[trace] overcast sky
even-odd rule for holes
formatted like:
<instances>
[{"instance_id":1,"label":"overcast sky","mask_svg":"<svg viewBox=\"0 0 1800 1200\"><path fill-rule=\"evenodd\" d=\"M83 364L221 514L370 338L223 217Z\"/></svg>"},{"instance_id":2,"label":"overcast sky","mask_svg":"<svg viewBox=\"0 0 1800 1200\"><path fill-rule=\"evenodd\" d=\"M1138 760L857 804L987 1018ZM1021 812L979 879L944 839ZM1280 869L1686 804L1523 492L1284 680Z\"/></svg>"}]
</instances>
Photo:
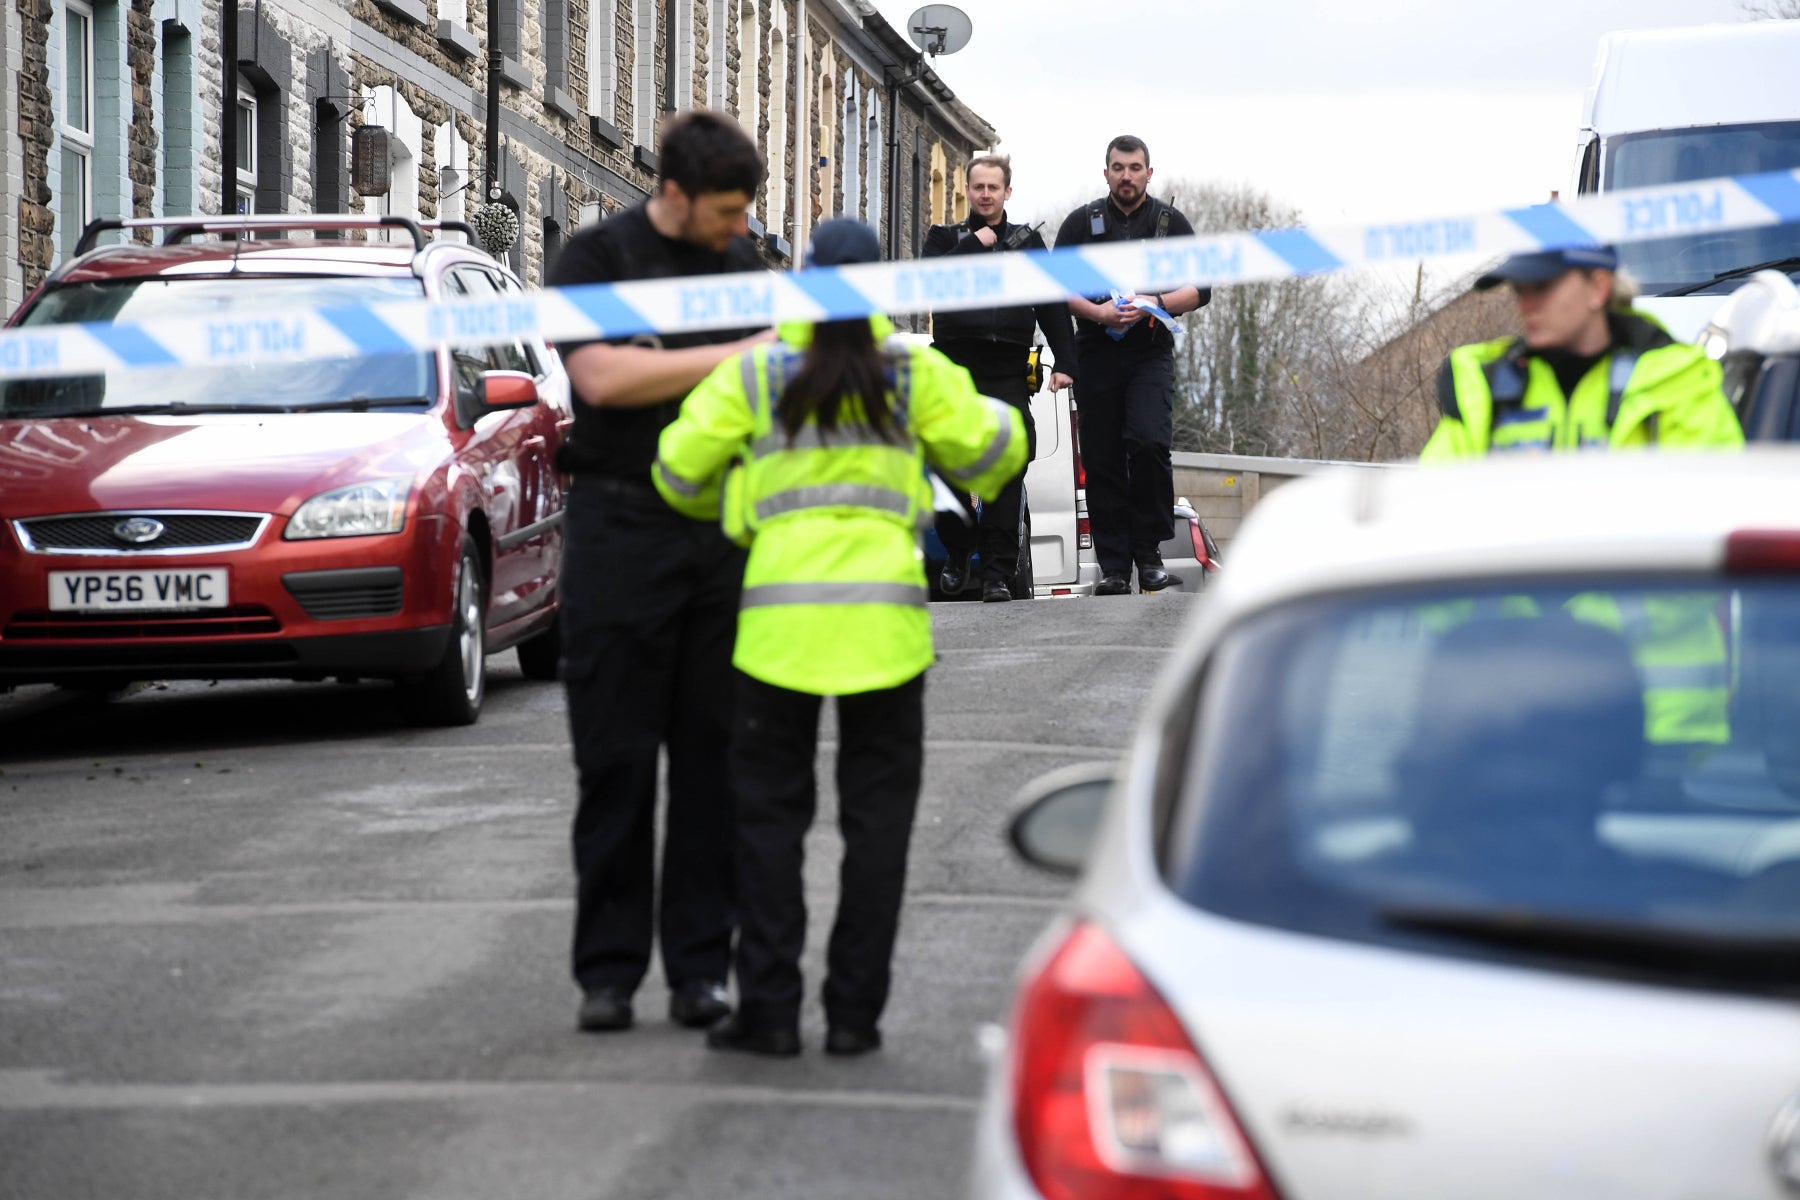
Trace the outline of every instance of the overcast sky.
<instances>
[{"instance_id":1,"label":"overcast sky","mask_svg":"<svg viewBox=\"0 0 1800 1200\"><path fill-rule=\"evenodd\" d=\"M1318 225L1477 211L1540 201L1568 186L1583 96L1592 76L1598 37L1608 30L1742 21L1741 0L957 0L975 28L969 47L932 65L960 98L997 128L1015 164L1014 217L1051 220L1104 191L1101 172L1105 144L1115 134L1132 132L1149 143L1159 182L1178 177L1253 184ZM918 0L877 0L884 17L902 31Z\"/></svg>"}]
</instances>

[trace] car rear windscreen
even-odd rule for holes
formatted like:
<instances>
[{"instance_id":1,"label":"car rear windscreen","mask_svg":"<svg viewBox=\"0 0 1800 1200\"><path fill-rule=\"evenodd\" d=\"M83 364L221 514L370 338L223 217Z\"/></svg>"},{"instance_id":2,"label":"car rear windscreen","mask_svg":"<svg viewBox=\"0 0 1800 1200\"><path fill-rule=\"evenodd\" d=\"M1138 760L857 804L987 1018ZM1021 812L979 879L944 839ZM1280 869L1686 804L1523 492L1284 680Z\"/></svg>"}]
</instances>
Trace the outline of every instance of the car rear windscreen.
<instances>
[{"instance_id":1,"label":"car rear windscreen","mask_svg":"<svg viewBox=\"0 0 1800 1200\"><path fill-rule=\"evenodd\" d=\"M1256 617L1222 642L1201 676L1197 701L1177 723L1192 736L1164 740L1181 761L1165 763L1161 859L1171 886L1199 907L1245 921L1408 948L1665 978L1711 986L1791 989L1800 984L1800 585L1770 581L1710 588L1665 581L1609 581L1603 586L1547 586L1312 602Z\"/></svg>"},{"instance_id":2,"label":"car rear windscreen","mask_svg":"<svg viewBox=\"0 0 1800 1200\"><path fill-rule=\"evenodd\" d=\"M18 418L98 415L123 409L136 413L253 410L291 411L312 408L386 409L427 406L436 399L437 377L431 354L410 351L369 356L346 355L293 362L187 367L10 381L0 385L0 417ZM265 315L275 337L285 336L293 314L304 309L422 299L424 285L414 277L280 277L238 275L115 280L68 284L45 292L20 323L27 326L85 322L127 323L179 317L253 319Z\"/></svg>"}]
</instances>

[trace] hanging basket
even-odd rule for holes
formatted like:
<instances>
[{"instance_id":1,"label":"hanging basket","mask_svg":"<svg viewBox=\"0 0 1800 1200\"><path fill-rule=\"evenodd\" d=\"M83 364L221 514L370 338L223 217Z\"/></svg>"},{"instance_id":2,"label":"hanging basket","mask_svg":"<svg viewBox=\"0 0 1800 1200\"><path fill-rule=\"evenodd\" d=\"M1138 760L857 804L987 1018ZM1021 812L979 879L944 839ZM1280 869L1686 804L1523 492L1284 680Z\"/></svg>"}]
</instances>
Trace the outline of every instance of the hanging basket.
<instances>
[{"instance_id":1,"label":"hanging basket","mask_svg":"<svg viewBox=\"0 0 1800 1200\"><path fill-rule=\"evenodd\" d=\"M471 221L482 247L491 255L497 258L512 248L520 234L520 219L512 208L502 203L494 202L485 204L474 212Z\"/></svg>"}]
</instances>

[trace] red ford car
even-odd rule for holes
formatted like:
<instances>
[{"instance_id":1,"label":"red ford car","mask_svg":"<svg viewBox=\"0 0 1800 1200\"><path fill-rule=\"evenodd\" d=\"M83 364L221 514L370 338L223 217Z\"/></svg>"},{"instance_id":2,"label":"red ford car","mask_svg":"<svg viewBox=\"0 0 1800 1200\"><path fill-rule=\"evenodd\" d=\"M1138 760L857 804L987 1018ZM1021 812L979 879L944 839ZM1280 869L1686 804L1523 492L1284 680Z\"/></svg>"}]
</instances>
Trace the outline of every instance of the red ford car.
<instances>
[{"instance_id":1,"label":"red ford car","mask_svg":"<svg viewBox=\"0 0 1800 1200\"><path fill-rule=\"evenodd\" d=\"M492 347L441 347L286 364L191 367L0 382L0 688L37 682L107 689L135 680L256 677L394 679L419 720L452 725L476 721L484 694L487 655L513 646L528 678L554 678L558 653L556 594L562 547L563 484L553 457L572 420L568 379L551 348L529 339ZM444 228L399 218L284 216L103 221L85 230L78 252L27 299L8 325L114 322L430 298L489 297L522 291L519 280L478 248L443 238ZM104 229L163 228L163 244L91 247ZM340 241L345 231L378 229L400 241ZM291 240L297 229L340 236Z\"/></svg>"}]
</instances>

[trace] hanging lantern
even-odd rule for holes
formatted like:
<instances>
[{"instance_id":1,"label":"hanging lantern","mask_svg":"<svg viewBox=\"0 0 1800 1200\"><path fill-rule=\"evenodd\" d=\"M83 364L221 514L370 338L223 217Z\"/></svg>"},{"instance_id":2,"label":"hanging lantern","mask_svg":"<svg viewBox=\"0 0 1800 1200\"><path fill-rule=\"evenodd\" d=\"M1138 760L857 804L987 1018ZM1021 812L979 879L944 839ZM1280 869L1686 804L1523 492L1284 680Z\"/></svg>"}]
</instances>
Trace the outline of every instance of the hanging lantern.
<instances>
[{"instance_id":1,"label":"hanging lantern","mask_svg":"<svg viewBox=\"0 0 1800 1200\"><path fill-rule=\"evenodd\" d=\"M383 196L390 190L391 166L389 131L378 125L365 124L358 127L352 135L352 163L351 182L353 190L360 196Z\"/></svg>"},{"instance_id":2,"label":"hanging lantern","mask_svg":"<svg viewBox=\"0 0 1800 1200\"><path fill-rule=\"evenodd\" d=\"M471 221L482 247L493 257L499 258L509 250L517 240L520 232L520 222L518 214L507 204L496 201L484 205L474 211Z\"/></svg>"}]
</instances>

